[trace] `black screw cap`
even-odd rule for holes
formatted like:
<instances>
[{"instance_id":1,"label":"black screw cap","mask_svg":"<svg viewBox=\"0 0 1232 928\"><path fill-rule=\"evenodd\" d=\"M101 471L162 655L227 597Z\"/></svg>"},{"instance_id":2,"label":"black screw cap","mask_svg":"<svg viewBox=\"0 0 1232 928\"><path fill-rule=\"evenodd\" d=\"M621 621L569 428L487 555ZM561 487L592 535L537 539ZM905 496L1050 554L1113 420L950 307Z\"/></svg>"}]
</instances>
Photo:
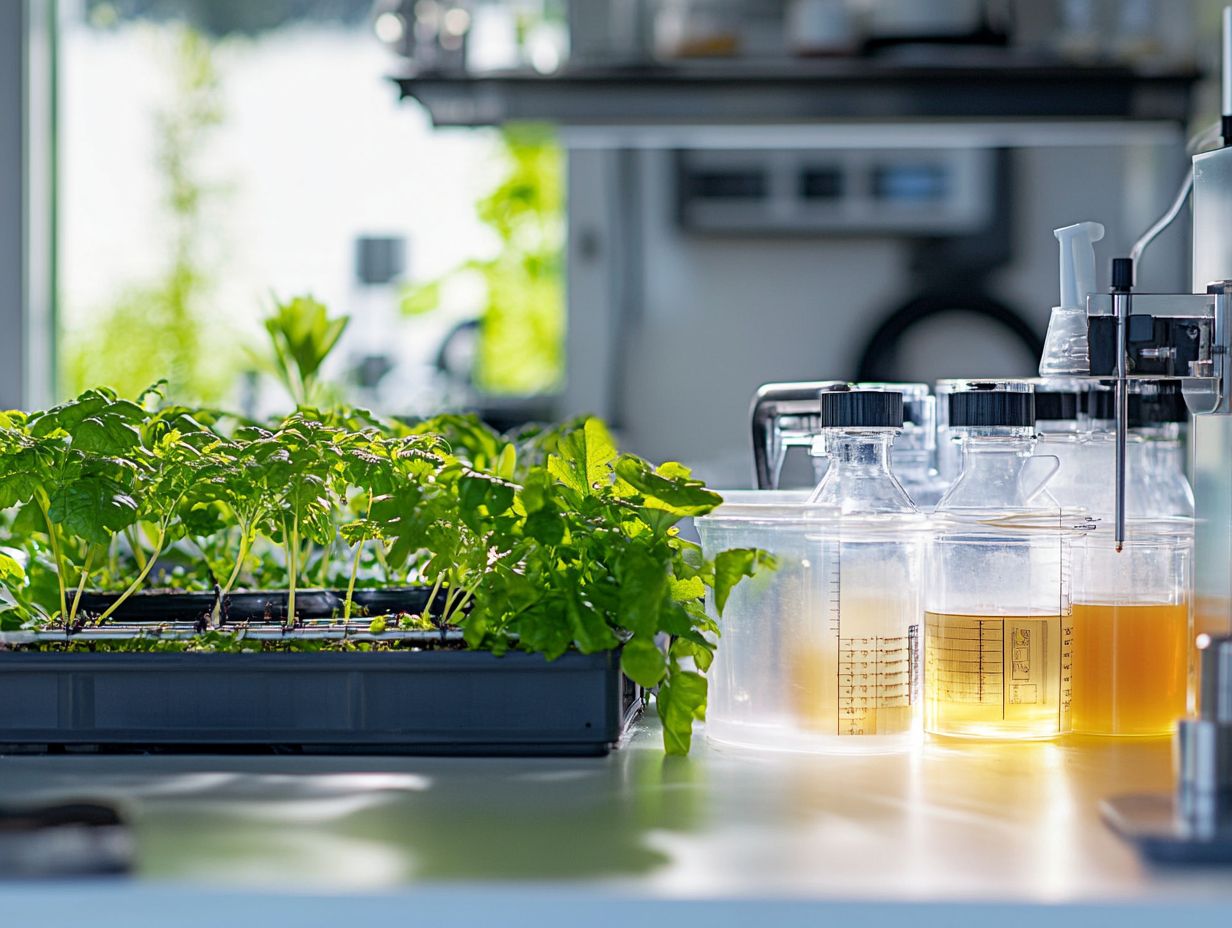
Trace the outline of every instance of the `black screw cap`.
<instances>
[{"instance_id":1,"label":"black screw cap","mask_svg":"<svg viewBox=\"0 0 1232 928\"><path fill-rule=\"evenodd\" d=\"M1035 394L1027 392L1018 392L993 389L991 385L972 384L972 390L952 393L949 398L949 427L1033 427L1035 423Z\"/></svg>"},{"instance_id":2,"label":"black screw cap","mask_svg":"<svg viewBox=\"0 0 1232 928\"><path fill-rule=\"evenodd\" d=\"M1133 289L1134 281L1134 271L1132 258L1114 258L1112 262L1111 279L1111 289L1115 292L1127 292Z\"/></svg>"},{"instance_id":3,"label":"black screw cap","mask_svg":"<svg viewBox=\"0 0 1232 928\"><path fill-rule=\"evenodd\" d=\"M1046 421L1060 421L1075 420L1079 413L1079 394L1075 391L1036 391L1035 396L1035 422Z\"/></svg>"},{"instance_id":4,"label":"black screw cap","mask_svg":"<svg viewBox=\"0 0 1232 928\"><path fill-rule=\"evenodd\" d=\"M903 428L903 398L901 393L869 390L854 390L840 387L821 391L819 395L820 405L819 425L823 428Z\"/></svg>"}]
</instances>

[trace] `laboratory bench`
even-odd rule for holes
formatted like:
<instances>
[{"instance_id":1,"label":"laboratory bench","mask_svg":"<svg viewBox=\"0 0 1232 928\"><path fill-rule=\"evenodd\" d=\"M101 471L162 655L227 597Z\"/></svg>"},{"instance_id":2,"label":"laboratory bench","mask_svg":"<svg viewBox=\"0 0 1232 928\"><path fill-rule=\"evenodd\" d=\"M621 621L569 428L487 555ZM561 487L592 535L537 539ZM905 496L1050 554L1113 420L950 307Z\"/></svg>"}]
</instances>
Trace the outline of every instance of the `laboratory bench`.
<instances>
[{"instance_id":1,"label":"laboratory bench","mask_svg":"<svg viewBox=\"0 0 1232 928\"><path fill-rule=\"evenodd\" d=\"M291 924L364 924L387 915L425 924L454 920L509 925L567 923L613 925L644 917L669 917L678 924L818 923L832 917L860 925L976 923L1065 925L1160 924L1167 917L1211 918L1211 924L1232 924L1232 869L1155 868L1145 864L1100 821L1099 801L1109 795L1171 789L1171 746L1167 740L1097 740L998 744L933 740L909 754L816 756L730 750L698 738L689 758L665 758L654 716L639 721L621 747L605 758L550 759L488 758L126 755L10 756L0 758L0 798L6 803L91 799L115 801L132 823L136 865L130 877L0 883L0 910L6 924L146 925Z\"/></svg>"}]
</instances>

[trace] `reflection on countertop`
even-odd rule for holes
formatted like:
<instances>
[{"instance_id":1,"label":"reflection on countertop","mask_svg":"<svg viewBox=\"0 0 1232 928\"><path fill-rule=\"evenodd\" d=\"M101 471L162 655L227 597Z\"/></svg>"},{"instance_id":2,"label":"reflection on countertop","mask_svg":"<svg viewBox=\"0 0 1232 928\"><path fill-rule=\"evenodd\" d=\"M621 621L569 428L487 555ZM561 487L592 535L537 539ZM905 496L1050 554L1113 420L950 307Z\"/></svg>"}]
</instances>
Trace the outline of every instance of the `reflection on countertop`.
<instances>
[{"instance_id":1,"label":"reflection on countertop","mask_svg":"<svg viewBox=\"0 0 1232 928\"><path fill-rule=\"evenodd\" d=\"M1099 821L1098 800L1112 794L1170 789L1172 748L1167 740L1067 740L1056 743L974 743L933 740L914 754L872 756L809 756L732 751L698 740L690 758L663 757L657 723L647 718L620 750L602 759L467 759L268 756L19 756L0 758L0 793L8 803L73 797L115 800L135 821L138 881L291 891L369 890L514 881L672 898L755 896L834 899L1062 902L1186 899L1232 903L1232 884L1203 872L1149 870Z\"/></svg>"}]
</instances>

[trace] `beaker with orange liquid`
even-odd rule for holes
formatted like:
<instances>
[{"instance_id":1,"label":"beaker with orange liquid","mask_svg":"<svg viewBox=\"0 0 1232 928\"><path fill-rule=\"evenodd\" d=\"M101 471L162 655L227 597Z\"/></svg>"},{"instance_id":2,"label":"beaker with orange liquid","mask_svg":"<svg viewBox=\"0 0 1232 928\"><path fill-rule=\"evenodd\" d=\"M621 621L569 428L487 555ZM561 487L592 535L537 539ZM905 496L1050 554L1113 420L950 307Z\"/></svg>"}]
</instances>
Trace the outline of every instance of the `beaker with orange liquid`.
<instances>
[{"instance_id":1,"label":"beaker with orange liquid","mask_svg":"<svg viewBox=\"0 0 1232 928\"><path fill-rule=\"evenodd\" d=\"M1105 526L1090 533L1074 546L1072 727L1077 734L1161 737L1173 733L1176 721L1187 713L1192 625L1192 528L1187 521L1161 519L1145 524L1131 524L1123 549L1118 553Z\"/></svg>"}]
</instances>

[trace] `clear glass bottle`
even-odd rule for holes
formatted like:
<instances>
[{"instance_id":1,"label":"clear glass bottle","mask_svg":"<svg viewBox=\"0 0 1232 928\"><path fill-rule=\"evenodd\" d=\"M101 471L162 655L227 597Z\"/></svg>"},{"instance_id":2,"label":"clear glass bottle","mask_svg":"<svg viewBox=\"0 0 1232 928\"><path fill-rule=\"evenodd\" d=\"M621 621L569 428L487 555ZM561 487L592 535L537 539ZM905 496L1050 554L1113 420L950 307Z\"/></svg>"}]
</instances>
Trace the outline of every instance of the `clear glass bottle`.
<instances>
[{"instance_id":1,"label":"clear glass bottle","mask_svg":"<svg viewBox=\"0 0 1232 928\"><path fill-rule=\"evenodd\" d=\"M839 387L820 392L820 433L829 465L809 504L836 510L840 516L816 535L819 546L829 552L827 571L812 585L812 636L795 654L791 669L801 720L827 738L829 751L876 752L906 749L918 740L920 729L920 596L922 561L928 526L893 472L891 449L904 424L902 393Z\"/></svg>"},{"instance_id":2,"label":"clear glass bottle","mask_svg":"<svg viewBox=\"0 0 1232 928\"><path fill-rule=\"evenodd\" d=\"M856 389L898 392L903 396L903 430L894 442L891 457L894 475L918 508L929 512L940 499L948 485L940 476L936 466L937 434L936 398L931 393L928 385L923 383L877 383L868 382L856 384Z\"/></svg>"},{"instance_id":3,"label":"clear glass bottle","mask_svg":"<svg viewBox=\"0 0 1232 928\"><path fill-rule=\"evenodd\" d=\"M948 428L960 438L960 471L935 510L925 592L925 729L934 734L999 739L1048 738L1069 729L1072 632L1070 621L1068 570L1070 537L1059 504L1045 489L1060 465L1056 457L1035 453L1033 385L1025 381L972 382L949 393Z\"/></svg>"}]
</instances>

